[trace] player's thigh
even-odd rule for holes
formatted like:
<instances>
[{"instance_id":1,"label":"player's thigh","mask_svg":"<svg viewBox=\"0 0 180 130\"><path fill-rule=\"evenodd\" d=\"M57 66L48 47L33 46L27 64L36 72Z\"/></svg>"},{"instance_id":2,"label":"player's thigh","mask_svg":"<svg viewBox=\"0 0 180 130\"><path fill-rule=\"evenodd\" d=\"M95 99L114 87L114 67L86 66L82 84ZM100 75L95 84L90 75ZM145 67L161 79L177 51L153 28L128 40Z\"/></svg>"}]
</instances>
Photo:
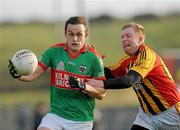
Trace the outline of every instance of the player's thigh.
<instances>
[{"instance_id":1,"label":"player's thigh","mask_svg":"<svg viewBox=\"0 0 180 130\"><path fill-rule=\"evenodd\" d=\"M93 126L93 122L74 122L76 121L72 122L74 121L68 123L67 121L64 125L64 130L92 130Z\"/></svg>"},{"instance_id":2,"label":"player's thigh","mask_svg":"<svg viewBox=\"0 0 180 130\"><path fill-rule=\"evenodd\" d=\"M39 125L37 130L62 130L62 128L61 121L59 121L58 116L55 115L50 113L47 113L42 119L40 125Z\"/></svg>"},{"instance_id":3,"label":"player's thigh","mask_svg":"<svg viewBox=\"0 0 180 130\"><path fill-rule=\"evenodd\" d=\"M41 127L37 128L37 130L52 130L49 128L44 127Z\"/></svg>"}]
</instances>

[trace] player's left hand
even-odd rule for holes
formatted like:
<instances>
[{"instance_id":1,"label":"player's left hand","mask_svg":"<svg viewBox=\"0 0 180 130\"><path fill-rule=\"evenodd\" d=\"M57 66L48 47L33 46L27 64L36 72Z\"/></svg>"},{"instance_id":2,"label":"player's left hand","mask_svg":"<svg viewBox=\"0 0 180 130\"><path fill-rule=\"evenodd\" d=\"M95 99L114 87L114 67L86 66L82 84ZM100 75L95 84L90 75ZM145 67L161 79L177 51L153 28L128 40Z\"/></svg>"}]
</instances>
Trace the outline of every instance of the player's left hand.
<instances>
[{"instance_id":1,"label":"player's left hand","mask_svg":"<svg viewBox=\"0 0 180 130\"><path fill-rule=\"evenodd\" d=\"M85 82L80 81L79 79L71 76L69 76L69 84L71 88L79 88L81 92L82 91L85 90L85 86L86 86Z\"/></svg>"},{"instance_id":2,"label":"player's left hand","mask_svg":"<svg viewBox=\"0 0 180 130\"><path fill-rule=\"evenodd\" d=\"M106 54L100 54L100 56L103 60L106 56ZM92 45L88 45L91 47L95 50L96 50L96 48L94 44L90 44Z\"/></svg>"},{"instance_id":3,"label":"player's left hand","mask_svg":"<svg viewBox=\"0 0 180 130\"><path fill-rule=\"evenodd\" d=\"M12 77L16 79L21 77L20 73L19 75L18 73L15 68L15 67L10 59L9 60L9 66L8 64L9 73L10 73Z\"/></svg>"}]
</instances>

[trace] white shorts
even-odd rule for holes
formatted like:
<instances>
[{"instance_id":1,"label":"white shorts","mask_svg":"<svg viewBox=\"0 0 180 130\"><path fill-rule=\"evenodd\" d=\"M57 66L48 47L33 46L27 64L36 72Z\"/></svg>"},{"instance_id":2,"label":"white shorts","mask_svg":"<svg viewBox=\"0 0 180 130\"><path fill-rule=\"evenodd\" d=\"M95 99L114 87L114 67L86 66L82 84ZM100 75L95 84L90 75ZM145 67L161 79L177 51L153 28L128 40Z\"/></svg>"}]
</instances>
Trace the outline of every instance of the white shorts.
<instances>
[{"instance_id":1,"label":"white shorts","mask_svg":"<svg viewBox=\"0 0 180 130\"><path fill-rule=\"evenodd\" d=\"M44 127L48 128L52 130L92 130L93 125L93 121L83 122L73 121L65 119L52 113L49 113L45 115L42 120L39 126L40 127Z\"/></svg>"},{"instance_id":2,"label":"white shorts","mask_svg":"<svg viewBox=\"0 0 180 130\"><path fill-rule=\"evenodd\" d=\"M139 125L146 128L150 130L180 130L180 116L175 107L176 106L174 106L169 109L157 115L151 115L146 113L142 110L143 109L139 107L139 111L133 124Z\"/></svg>"}]
</instances>

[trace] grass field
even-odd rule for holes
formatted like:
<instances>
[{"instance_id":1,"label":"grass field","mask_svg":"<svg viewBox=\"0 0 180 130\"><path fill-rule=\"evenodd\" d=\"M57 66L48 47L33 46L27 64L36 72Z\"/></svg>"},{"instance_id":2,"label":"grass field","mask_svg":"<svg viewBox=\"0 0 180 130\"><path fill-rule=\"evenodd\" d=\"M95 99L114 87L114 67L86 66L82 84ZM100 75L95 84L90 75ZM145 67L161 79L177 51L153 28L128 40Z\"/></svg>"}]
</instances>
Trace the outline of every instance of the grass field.
<instances>
[{"instance_id":1,"label":"grass field","mask_svg":"<svg viewBox=\"0 0 180 130\"><path fill-rule=\"evenodd\" d=\"M4 90L10 90L14 88L19 88L24 90L22 91L12 91L0 93L0 97L1 101L0 105L5 104L9 105L27 101L33 103L43 100L47 101L49 98L47 89L45 90L28 89L37 86L43 86L48 84L47 78L47 74L43 77L37 80L33 83L21 83L12 79L8 73L7 67L8 63L8 59L18 50L24 48L29 49L35 52L38 57L40 57L41 53L49 46L55 43L65 41L64 34L64 27L62 23L54 24L30 23L32 24L22 24L14 25L8 24L0 25L0 54L1 58L0 69L0 80L1 85L0 87ZM115 21L105 22L89 23L89 37L88 42L95 44L98 51L102 54L106 54L107 56L104 60L105 65L109 65L116 62L119 58L124 55L121 48L120 44L120 34L122 26L126 21L113 20ZM168 17L163 17L156 20L137 21L142 24L143 24L145 28L146 40L147 43L158 52L160 53L162 48L180 48L180 17L174 17L166 18ZM132 90L125 90L119 91L113 92L115 91L107 91L107 97L101 102L97 102L98 107L103 107L125 105L131 105L129 104L137 105L137 101L134 94L133 94ZM24 86L28 87L27 91Z\"/></svg>"},{"instance_id":2,"label":"grass field","mask_svg":"<svg viewBox=\"0 0 180 130\"><path fill-rule=\"evenodd\" d=\"M0 93L0 99L1 99L0 103L0 107L3 106L15 106L22 103L25 104L29 104L36 105L38 101L39 102L46 102L48 105L49 101L49 92L47 89L41 90L37 89L39 90L33 90L13 91ZM138 104L138 102L136 98L135 99L135 94L132 89L127 89L129 90L116 90L118 91L108 90L107 92L107 96L102 100L97 100L97 104L96 102L98 108L114 107L125 106L133 106Z\"/></svg>"}]
</instances>

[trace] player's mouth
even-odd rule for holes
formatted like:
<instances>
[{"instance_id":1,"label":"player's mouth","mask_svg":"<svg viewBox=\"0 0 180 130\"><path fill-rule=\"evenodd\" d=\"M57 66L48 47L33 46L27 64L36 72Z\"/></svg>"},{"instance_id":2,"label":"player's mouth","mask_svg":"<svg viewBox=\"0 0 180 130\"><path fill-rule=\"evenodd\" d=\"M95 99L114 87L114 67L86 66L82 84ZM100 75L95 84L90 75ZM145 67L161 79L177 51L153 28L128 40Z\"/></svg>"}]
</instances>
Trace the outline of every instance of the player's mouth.
<instances>
[{"instance_id":1,"label":"player's mouth","mask_svg":"<svg viewBox=\"0 0 180 130\"><path fill-rule=\"evenodd\" d=\"M130 48L130 44L125 44L124 43L123 48L126 49Z\"/></svg>"},{"instance_id":2,"label":"player's mouth","mask_svg":"<svg viewBox=\"0 0 180 130\"><path fill-rule=\"evenodd\" d=\"M72 43L71 46L74 47L78 47L80 45L77 43Z\"/></svg>"},{"instance_id":3,"label":"player's mouth","mask_svg":"<svg viewBox=\"0 0 180 130\"><path fill-rule=\"evenodd\" d=\"M75 42L71 44L74 46L77 46L79 44Z\"/></svg>"}]
</instances>

